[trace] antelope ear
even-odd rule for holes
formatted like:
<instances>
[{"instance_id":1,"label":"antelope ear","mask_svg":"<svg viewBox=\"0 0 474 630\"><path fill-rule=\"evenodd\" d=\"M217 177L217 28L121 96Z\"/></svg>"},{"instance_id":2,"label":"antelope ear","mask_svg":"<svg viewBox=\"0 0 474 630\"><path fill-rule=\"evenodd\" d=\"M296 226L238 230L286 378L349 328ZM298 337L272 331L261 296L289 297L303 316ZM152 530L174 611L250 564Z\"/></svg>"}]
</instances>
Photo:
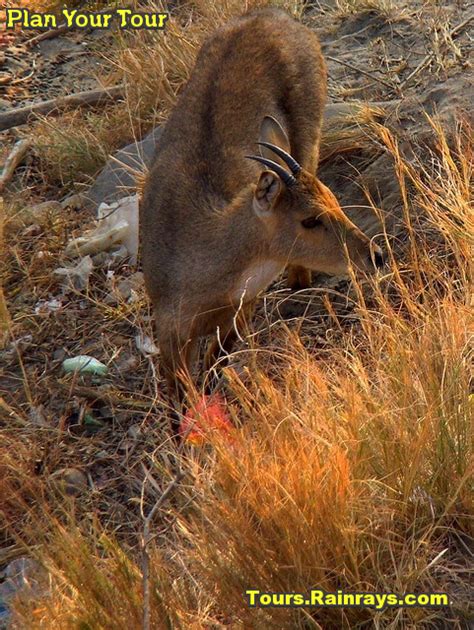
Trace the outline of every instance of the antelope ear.
<instances>
[{"instance_id":1,"label":"antelope ear","mask_svg":"<svg viewBox=\"0 0 474 630\"><path fill-rule=\"evenodd\" d=\"M259 216L266 216L271 212L282 187L281 179L273 171L263 171L260 175L254 195L253 200L253 211Z\"/></svg>"},{"instance_id":2,"label":"antelope ear","mask_svg":"<svg viewBox=\"0 0 474 630\"><path fill-rule=\"evenodd\" d=\"M291 155L290 143L287 135L280 123L275 118L267 115L264 118L261 124L259 141L273 144L284 150ZM277 156L268 148L261 146L259 148L262 156L277 162L287 169L287 166L283 160Z\"/></svg>"}]
</instances>

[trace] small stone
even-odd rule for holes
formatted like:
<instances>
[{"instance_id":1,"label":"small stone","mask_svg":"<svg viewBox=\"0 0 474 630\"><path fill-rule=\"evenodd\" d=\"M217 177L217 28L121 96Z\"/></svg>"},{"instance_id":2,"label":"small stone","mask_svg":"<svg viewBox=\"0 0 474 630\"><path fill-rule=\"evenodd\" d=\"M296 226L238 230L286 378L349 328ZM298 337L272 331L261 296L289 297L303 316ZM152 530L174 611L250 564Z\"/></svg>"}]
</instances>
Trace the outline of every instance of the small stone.
<instances>
[{"instance_id":1,"label":"small stone","mask_svg":"<svg viewBox=\"0 0 474 630\"><path fill-rule=\"evenodd\" d=\"M138 439L141 431L141 428L139 424L135 424L131 426L130 426L127 432L128 436L133 439L136 440Z\"/></svg>"},{"instance_id":2,"label":"small stone","mask_svg":"<svg viewBox=\"0 0 474 630\"><path fill-rule=\"evenodd\" d=\"M41 234L42 233L42 229L40 225L36 223L33 223L24 230L22 232L22 236L28 238L37 236Z\"/></svg>"},{"instance_id":3,"label":"small stone","mask_svg":"<svg viewBox=\"0 0 474 630\"><path fill-rule=\"evenodd\" d=\"M66 468L55 472L51 476L52 480L56 482L60 491L69 496L76 497L83 493L87 488L88 484L86 475L80 470L73 468Z\"/></svg>"},{"instance_id":4,"label":"small stone","mask_svg":"<svg viewBox=\"0 0 474 630\"><path fill-rule=\"evenodd\" d=\"M62 361L64 360L66 356L66 352L63 347L59 349L55 350L53 354L53 359L56 361Z\"/></svg>"},{"instance_id":5,"label":"small stone","mask_svg":"<svg viewBox=\"0 0 474 630\"><path fill-rule=\"evenodd\" d=\"M35 221L41 221L49 215L55 213L59 213L62 209L61 203L54 201L47 201L31 207L25 209L25 214L30 217Z\"/></svg>"},{"instance_id":6,"label":"small stone","mask_svg":"<svg viewBox=\"0 0 474 630\"><path fill-rule=\"evenodd\" d=\"M64 209L71 209L76 211L81 210L84 208L87 202L86 198L81 194L74 194L69 196L61 202L61 207Z\"/></svg>"}]
</instances>

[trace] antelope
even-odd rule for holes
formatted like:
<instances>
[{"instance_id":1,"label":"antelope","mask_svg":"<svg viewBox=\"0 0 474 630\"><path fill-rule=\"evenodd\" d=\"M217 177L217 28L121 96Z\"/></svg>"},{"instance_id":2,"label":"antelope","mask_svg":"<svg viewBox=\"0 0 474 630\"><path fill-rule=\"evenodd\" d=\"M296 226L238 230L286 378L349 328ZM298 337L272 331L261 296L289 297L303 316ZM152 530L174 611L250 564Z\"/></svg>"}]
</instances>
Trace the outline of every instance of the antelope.
<instances>
[{"instance_id":1,"label":"antelope","mask_svg":"<svg viewBox=\"0 0 474 630\"><path fill-rule=\"evenodd\" d=\"M183 375L190 375L200 337L214 335L207 349L205 368L212 366L222 349L229 353L236 338L238 326L251 317L256 297L288 266L288 286L296 290L310 286L312 270L339 275L348 273L349 264L368 273L383 263L382 251L346 217L333 193L316 176L322 119L327 89L326 69L316 34L277 8L252 11L218 29L202 46L190 78L165 126L144 187L140 208L141 253L146 288L153 305L159 347L169 395L183 402Z\"/></svg>"}]
</instances>

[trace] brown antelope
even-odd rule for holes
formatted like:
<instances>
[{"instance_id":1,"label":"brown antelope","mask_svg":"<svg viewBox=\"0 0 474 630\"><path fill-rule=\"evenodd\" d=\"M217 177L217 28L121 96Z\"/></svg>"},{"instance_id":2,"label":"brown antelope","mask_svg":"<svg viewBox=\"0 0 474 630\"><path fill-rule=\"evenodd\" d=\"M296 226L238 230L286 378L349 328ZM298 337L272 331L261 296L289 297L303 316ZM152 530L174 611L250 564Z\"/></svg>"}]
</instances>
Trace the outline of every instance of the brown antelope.
<instances>
[{"instance_id":1,"label":"brown antelope","mask_svg":"<svg viewBox=\"0 0 474 630\"><path fill-rule=\"evenodd\" d=\"M146 286L154 307L159 346L170 393L182 396L179 374L189 374L199 337L218 334L209 346L206 363L210 367L222 346L228 352L236 338L235 321L250 318L255 298L288 266L288 284L295 289L310 286L311 270L340 275L348 272L348 258L356 268L367 271L382 264L382 253L345 215L332 192L315 176L326 91L326 71L318 40L313 32L276 8L253 11L229 23L206 40L199 54L192 75L166 125L145 186L140 213L142 258Z\"/></svg>"}]
</instances>

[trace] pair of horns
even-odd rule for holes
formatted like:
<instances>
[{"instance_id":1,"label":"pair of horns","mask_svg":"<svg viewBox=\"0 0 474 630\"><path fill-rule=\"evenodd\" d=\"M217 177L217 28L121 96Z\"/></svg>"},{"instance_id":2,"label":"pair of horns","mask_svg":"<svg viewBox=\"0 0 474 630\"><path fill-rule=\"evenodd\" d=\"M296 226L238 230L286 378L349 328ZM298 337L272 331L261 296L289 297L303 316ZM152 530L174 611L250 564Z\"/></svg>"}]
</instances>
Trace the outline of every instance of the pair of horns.
<instances>
[{"instance_id":1,"label":"pair of horns","mask_svg":"<svg viewBox=\"0 0 474 630\"><path fill-rule=\"evenodd\" d=\"M264 146L272 151L281 158L290 169L291 175L288 171L275 161L259 156L253 156L247 155L246 158L254 160L268 167L279 175L282 180L287 186L293 186L296 182L296 177L301 170L301 167L297 161L290 155L287 152L273 144L266 142L257 142L258 145Z\"/></svg>"}]
</instances>

